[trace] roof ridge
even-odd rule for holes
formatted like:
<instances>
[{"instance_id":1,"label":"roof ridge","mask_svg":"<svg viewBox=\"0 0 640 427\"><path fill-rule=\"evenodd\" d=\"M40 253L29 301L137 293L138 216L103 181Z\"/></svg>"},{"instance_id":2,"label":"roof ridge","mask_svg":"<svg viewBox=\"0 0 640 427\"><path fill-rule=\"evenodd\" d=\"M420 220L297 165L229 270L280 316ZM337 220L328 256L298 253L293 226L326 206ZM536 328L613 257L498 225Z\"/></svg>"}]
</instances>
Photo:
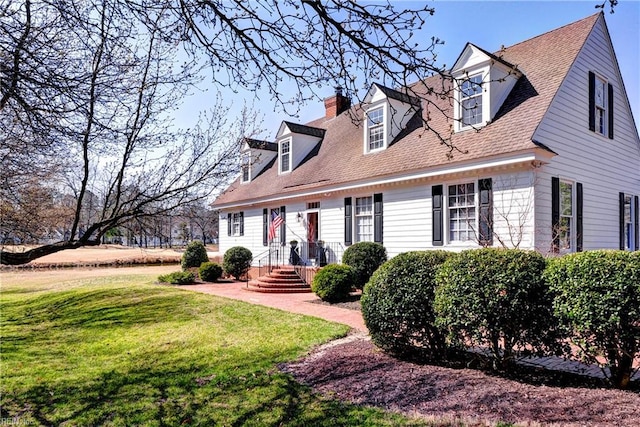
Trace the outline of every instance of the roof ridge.
<instances>
[{"instance_id":1,"label":"roof ridge","mask_svg":"<svg viewBox=\"0 0 640 427\"><path fill-rule=\"evenodd\" d=\"M567 27L579 24L590 19L594 19L594 23L598 16L603 15L602 11L596 13L572 22L550 30L513 44L509 46L505 46L493 53L496 55L500 53L504 50L503 49L507 50L515 47L522 44L530 42L534 40L548 35L566 28Z\"/></svg>"}]
</instances>

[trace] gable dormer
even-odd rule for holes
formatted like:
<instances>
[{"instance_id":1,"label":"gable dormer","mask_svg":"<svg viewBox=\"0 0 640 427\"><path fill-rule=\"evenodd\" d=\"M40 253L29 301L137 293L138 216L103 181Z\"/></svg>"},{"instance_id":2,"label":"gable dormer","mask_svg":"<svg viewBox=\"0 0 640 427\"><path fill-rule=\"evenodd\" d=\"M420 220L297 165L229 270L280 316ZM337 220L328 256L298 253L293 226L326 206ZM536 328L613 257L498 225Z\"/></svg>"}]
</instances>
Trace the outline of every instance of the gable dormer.
<instances>
[{"instance_id":1,"label":"gable dormer","mask_svg":"<svg viewBox=\"0 0 640 427\"><path fill-rule=\"evenodd\" d=\"M324 129L283 121L276 136L277 145L278 165L278 174L284 174L289 173L297 167L323 138L325 133Z\"/></svg>"},{"instance_id":2,"label":"gable dormer","mask_svg":"<svg viewBox=\"0 0 640 427\"><path fill-rule=\"evenodd\" d=\"M240 179L242 184L249 183L254 178L258 176L272 160L276 157L278 150L277 144L265 141L249 138L245 138L241 152L241 177Z\"/></svg>"},{"instance_id":3,"label":"gable dormer","mask_svg":"<svg viewBox=\"0 0 640 427\"><path fill-rule=\"evenodd\" d=\"M514 66L501 58L482 49L468 42L450 72L454 80L454 128L455 132L471 129L479 129L492 121L522 73Z\"/></svg>"},{"instance_id":4,"label":"gable dormer","mask_svg":"<svg viewBox=\"0 0 640 427\"><path fill-rule=\"evenodd\" d=\"M378 84L373 84L363 101L364 117L364 154L385 150L399 133L403 130L407 123L420 108L420 100L405 93L394 90Z\"/></svg>"}]
</instances>

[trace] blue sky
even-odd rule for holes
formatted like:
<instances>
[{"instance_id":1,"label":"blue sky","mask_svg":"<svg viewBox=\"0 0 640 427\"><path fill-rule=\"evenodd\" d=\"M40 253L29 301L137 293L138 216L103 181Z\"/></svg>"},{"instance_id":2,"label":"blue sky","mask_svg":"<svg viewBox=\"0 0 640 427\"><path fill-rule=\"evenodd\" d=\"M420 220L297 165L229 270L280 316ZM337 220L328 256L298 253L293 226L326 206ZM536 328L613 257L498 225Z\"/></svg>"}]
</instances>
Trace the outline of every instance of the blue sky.
<instances>
[{"instance_id":1,"label":"blue sky","mask_svg":"<svg viewBox=\"0 0 640 427\"><path fill-rule=\"evenodd\" d=\"M420 35L425 41L435 36L445 41L443 46L438 47L438 57L439 65L451 66L468 41L492 52L499 50L502 45L509 46L599 12L595 7L599 0L551 1L470 1L438 0L427 2L436 9L434 16L429 17ZM618 61L636 124L640 123L640 0L621 0L613 13L605 8L605 17ZM264 116L263 127L265 131L260 137L272 141L283 119L304 124L325 114L322 100L308 103L297 117L289 117L274 105L268 93L251 93L241 90L236 93L222 90L224 104L229 106L230 114L237 114L244 103L251 104ZM216 94L216 88L211 87L207 92L196 94L184 100L184 104L176 118L176 125L180 127L190 127L198 111L216 103L211 97ZM426 2L393 1L399 8ZM333 88L327 87L323 96L327 97L333 95ZM206 78L202 85L206 86Z\"/></svg>"}]
</instances>

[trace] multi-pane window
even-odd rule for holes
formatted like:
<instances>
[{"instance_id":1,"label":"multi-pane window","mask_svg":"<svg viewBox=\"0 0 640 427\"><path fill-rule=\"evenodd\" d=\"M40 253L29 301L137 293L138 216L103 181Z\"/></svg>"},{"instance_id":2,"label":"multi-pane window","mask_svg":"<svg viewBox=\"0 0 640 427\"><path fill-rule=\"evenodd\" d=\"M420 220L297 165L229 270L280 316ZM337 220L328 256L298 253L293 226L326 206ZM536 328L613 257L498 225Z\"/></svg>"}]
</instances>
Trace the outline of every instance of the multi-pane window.
<instances>
[{"instance_id":1,"label":"multi-pane window","mask_svg":"<svg viewBox=\"0 0 640 427\"><path fill-rule=\"evenodd\" d=\"M463 183L465 184L449 185L448 190L449 231L449 241L469 241L475 239L474 227L476 219L475 188L475 183Z\"/></svg>"},{"instance_id":2,"label":"multi-pane window","mask_svg":"<svg viewBox=\"0 0 640 427\"><path fill-rule=\"evenodd\" d=\"M482 122L482 75L481 74L470 77L460 83L460 118L463 126L475 125Z\"/></svg>"},{"instance_id":3,"label":"multi-pane window","mask_svg":"<svg viewBox=\"0 0 640 427\"><path fill-rule=\"evenodd\" d=\"M241 234L241 223L243 219L241 214L239 213L233 213L232 218L232 235L235 236L240 236Z\"/></svg>"},{"instance_id":4,"label":"multi-pane window","mask_svg":"<svg viewBox=\"0 0 640 427\"><path fill-rule=\"evenodd\" d=\"M320 202L308 202L307 204L307 208L308 210L315 209L319 209L320 207Z\"/></svg>"},{"instance_id":5,"label":"multi-pane window","mask_svg":"<svg viewBox=\"0 0 640 427\"><path fill-rule=\"evenodd\" d=\"M384 107L380 107L367 112L368 144L369 151L379 149L384 147Z\"/></svg>"},{"instance_id":6,"label":"multi-pane window","mask_svg":"<svg viewBox=\"0 0 640 427\"><path fill-rule=\"evenodd\" d=\"M250 155L244 155L242 158L241 173L242 171L241 177L241 181L244 182L249 182L250 180L250 163L251 159Z\"/></svg>"},{"instance_id":7,"label":"multi-pane window","mask_svg":"<svg viewBox=\"0 0 640 427\"><path fill-rule=\"evenodd\" d=\"M280 173L289 172L291 169L291 160L290 156L291 146L291 139L280 142Z\"/></svg>"},{"instance_id":8,"label":"multi-pane window","mask_svg":"<svg viewBox=\"0 0 640 427\"><path fill-rule=\"evenodd\" d=\"M632 250L635 244L634 239L633 227L632 218L632 212L631 203L632 199L630 195L625 195L624 200L624 230L624 234L625 250Z\"/></svg>"},{"instance_id":9,"label":"multi-pane window","mask_svg":"<svg viewBox=\"0 0 640 427\"><path fill-rule=\"evenodd\" d=\"M570 182L560 181L559 186L560 203L559 204L560 211L558 235L559 241L559 246L560 250L569 251L569 252L573 250L573 236L574 218L573 195L573 184Z\"/></svg>"},{"instance_id":10,"label":"multi-pane window","mask_svg":"<svg viewBox=\"0 0 640 427\"><path fill-rule=\"evenodd\" d=\"M596 76L595 81L595 121L596 131L604 136L606 132L606 105L607 83L602 79Z\"/></svg>"},{"instance_id":11,"label":"multi-pane window","mask_svg":"<svg viewBox=\"0 0 640 427\"><path fill-rule=\"evenodd\" d=\"M373 241L373 196L356 198L355 215L355 242L369 241Z\"/></svg>"}]
</instances>

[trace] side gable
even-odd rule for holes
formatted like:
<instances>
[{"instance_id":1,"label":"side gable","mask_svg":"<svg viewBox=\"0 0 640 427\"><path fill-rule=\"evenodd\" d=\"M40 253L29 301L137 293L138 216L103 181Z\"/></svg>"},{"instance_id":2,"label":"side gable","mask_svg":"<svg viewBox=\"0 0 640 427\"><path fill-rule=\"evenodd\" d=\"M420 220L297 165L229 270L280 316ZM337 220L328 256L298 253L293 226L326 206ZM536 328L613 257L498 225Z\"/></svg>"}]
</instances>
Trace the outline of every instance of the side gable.
<instances>
[{"instance_id":1,"label":"side gable","mask_svg":"<svg viewBox=\"0 0 640 427\"><path fill-rule=\"evenodd\" d=\"M560 154L577 159L587 156L602 159L612 156L624 162L636 162L640 171L640 141L614 51L603 15L600 13L580 51L565 77L534 134L534 140L541 142ZM602 77L611 88L612 99L607 92L607 108L610 101L613 108L607 114L613 114L613 138L609 139L608 132L603 134L590 130L589 119L590 112L589 87L590 74ZM574 136L575 141L557 137L555 128Z\"/></svg>"},{"instance_id":2,"label":"side gable","mask_svg":"<svg viewBox=\"0 0 640 427\"><path fill-rule=\"evenodd\" d=\"M603 14L599 13L593 22L581 48L534 133L534 139L544 144L558 154L539 174L538 193L536 208L539 223L545 224L545 213L549 212L553 197L548 184L558 178L577 183L583 188L584 224L583 229L591 231L584 234L584 248L604 247L615 248L619 246L620 194L640 195L640 139L632 115L622 78ZM591 124L595 106L593 86L595 78L601 79L606 89L601 91L604 114L600 115L604 129ZM551 230L551 225L542 228Z\"/></svg>"}]
</instances>

